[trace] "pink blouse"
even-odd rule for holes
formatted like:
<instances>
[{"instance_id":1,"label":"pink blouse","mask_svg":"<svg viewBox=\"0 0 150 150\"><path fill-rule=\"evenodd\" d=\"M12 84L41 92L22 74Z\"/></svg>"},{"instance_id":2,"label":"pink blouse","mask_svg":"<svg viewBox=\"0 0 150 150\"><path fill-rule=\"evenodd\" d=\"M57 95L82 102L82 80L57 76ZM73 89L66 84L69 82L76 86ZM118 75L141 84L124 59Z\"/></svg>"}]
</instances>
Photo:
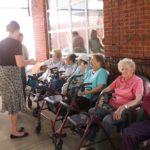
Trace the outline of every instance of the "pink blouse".
<instances>
[{"instance_id":1,"label":"pink blouse","mask_svg":"<svg viewBox=\"0 0 150 150\"><path fill-rule=\"evenodd\" d=\"M126 81L123 76L120 75L116 80L112 82L113 83L109 85L109 87L110 89L115 91L112 96L112 98L109 103L109 104L115 108L117 108L122 105L127 103L135 99L137 94L140 94L142 97L144 88L143 85L143 80L139 77L135 75L133 75L130 79Z\"/></svg>"}]
</instances>

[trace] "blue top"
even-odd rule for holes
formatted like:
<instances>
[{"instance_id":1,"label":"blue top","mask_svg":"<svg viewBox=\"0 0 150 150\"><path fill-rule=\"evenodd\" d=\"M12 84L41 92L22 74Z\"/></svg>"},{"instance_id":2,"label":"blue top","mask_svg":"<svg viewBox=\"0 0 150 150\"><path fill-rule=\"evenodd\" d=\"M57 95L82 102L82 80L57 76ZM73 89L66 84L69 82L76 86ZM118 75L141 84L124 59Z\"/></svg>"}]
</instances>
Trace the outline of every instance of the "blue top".
<instances>
[{"instance_id":1,"label":"blue top","mask_svg":"<svg viewBox=\"0 0 150 150\"><path fill-rule=\"evenodd\" d=\"M85 76L81 78L85 78L85 77L90 69L92 68L90 67L92 66L88 65L84 72L83 76ZM78 66L74 74L74 75L78 75L82 74L80 68L81 70L80 66Z\"/></svg>"},{"instance_id":2,"label":"blue top","mask_svg":"<svg viewBox=\"0 0 150 150\"><path fill-rule=\"evenodd\" d=\"M89 70L86 75L84 79L84 83L92 83L92 85L87 86L92 88L91 89L95 88L101 84L105 85L106 87L109 73L106 69L102 68L101 68L95 72L94 73L93 69ZM92 94L86 94L84 95L83 96L91 100L93 100Z\"/></svg>"}]
</instances>

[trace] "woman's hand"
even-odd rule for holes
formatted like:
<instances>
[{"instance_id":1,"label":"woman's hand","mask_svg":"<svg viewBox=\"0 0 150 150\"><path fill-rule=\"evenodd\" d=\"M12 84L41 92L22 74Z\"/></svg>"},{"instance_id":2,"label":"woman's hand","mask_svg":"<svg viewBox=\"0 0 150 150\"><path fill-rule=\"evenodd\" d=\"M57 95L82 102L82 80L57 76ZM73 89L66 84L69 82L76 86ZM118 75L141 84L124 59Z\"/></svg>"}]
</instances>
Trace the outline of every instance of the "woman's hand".
<instances>
[{"instance_id":1,"label":"woman's hand","mask_svg":"<svg viewBox=\"0 0 150 150\"><path fill-rule=\"evenodd\" d=\"M97 106L99 107L103 107L102 106L104 103L104 97L102 95L100 98Z\"/></svg>"},{"instance_id":2,"label":"woman's hand","mask_svg":"<svg viewBox=\"0 0 150 150\"><path fill-rule=\"evenodd\" d=\"M125 109L124 105L121 106L115 111L113 116L113 120L120 120L121 119L121 115L122 113Z\"/></svg>"}]
</instances>

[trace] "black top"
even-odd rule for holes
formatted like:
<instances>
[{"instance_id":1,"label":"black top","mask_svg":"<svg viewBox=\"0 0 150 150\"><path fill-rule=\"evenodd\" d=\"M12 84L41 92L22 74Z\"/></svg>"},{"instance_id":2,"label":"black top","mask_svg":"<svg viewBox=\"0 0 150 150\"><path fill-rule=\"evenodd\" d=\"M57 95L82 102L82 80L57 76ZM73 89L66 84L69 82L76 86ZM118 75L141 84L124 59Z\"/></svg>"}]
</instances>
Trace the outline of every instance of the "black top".
<instances>
[{"instance_id":1,"label":"black top","mask_svg":"<svg viewBox=\"0 0 150 150\"><path fill-rule=\"evenodd\" d=\"M0 41L0 65L3 66L16 66L16 62L15 55L22 55L22 47L21 43L17 40L10 38L5 38L4 40Z\"/></svg>"}]
</instances>

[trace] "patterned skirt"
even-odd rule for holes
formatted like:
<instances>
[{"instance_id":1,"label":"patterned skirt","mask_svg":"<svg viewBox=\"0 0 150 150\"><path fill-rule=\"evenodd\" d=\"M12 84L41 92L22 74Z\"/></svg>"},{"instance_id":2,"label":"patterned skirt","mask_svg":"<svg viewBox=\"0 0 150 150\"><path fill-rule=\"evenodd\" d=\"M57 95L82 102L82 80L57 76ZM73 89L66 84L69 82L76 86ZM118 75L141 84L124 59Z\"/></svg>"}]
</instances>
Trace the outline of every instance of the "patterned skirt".
<instances>
[{"instance_id":1,"label":"patterned skirt","mask_svg":"<svg viewBox=\"0 0 150 150\"><path fill-rule=\"evenodd\" d=\"M8 111L9 114L13 114L18 112L20 111L25 112L26 110L26 106L24 97L23 92L23 87L21 77L21 71L18 67L14 66L0 66L0 93L2 97L2 112L7 111Z\"/></svg>"}]
</instances>

